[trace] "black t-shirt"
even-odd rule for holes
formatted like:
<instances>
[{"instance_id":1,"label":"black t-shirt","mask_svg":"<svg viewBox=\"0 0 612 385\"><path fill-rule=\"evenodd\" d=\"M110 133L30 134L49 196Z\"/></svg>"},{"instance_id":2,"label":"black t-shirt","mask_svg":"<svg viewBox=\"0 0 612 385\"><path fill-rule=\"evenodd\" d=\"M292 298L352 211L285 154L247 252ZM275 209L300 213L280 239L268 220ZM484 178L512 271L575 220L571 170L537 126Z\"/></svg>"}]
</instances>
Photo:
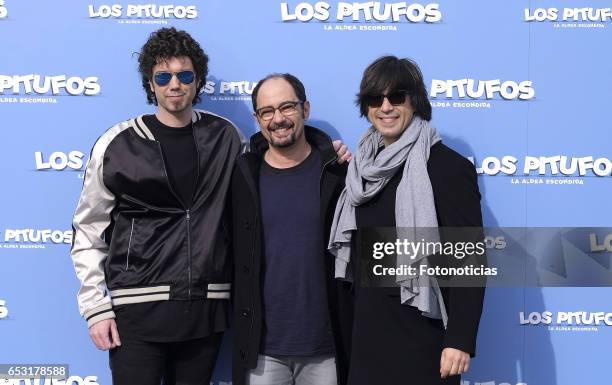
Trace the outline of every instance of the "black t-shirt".
<instances>
[{"instance_id":1,"label":"black t-shirt","mask_svg":"<svg viewBox=\"0 0 612 385\"><path fill-rule=\"evenodd\" d=\"M120 336L124 338L158 342L174 342L205 337L217 332L227 330L229 323L229 300L216 300L200 299L191 301L185 300L177 300L161 301L122 305L114 307ZM163 124L153 115L145 115L143 119L161 145L164 161L173 191L177 194L185 208L189 208L191 204L193 191L198 175L198 156L194 138L192 124L179 128L169 127Z\"/></svg>"},{"instance_id":2,"label":"black t-shirt","mask_svg":"<svg viewBox=\"0 0 612 385\"><path fill-rule=\"evenodd\" d=\"M310 155L299 165L285 169L275 169L264 161L261 166L259 183L264 241L264 250L263 311L265 328L261 347L264 354L273 355L297 355L304 356L328 353L332 351L332 342L330 330L326 286L322 221L320 217L320 188L321 154L313 148Z\"/></svg>"},{"instance_id":3,"label":"black t-shirt","mask_svg":"<svg viewBox=\"0 0 612 385\"><path fill-rule=\"evenodd\" d=\"M193 191L198 175L198 156L193 133L193 125L190 123L183 127L169 127L159 121L155 115L145 115L143 118L144 123L150 128L155 138L161 145L166 170L168 174L173 191L177 194L185 208L191 207Z\"/></svg>"}]
</instances>

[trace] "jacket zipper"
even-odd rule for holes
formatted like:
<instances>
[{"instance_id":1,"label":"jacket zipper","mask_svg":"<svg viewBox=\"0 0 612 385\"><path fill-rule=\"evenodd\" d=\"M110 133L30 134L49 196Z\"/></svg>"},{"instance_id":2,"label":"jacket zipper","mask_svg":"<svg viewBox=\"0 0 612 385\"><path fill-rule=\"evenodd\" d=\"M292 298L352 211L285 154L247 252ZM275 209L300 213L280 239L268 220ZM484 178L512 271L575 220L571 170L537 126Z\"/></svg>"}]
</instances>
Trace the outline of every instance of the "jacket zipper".
<instances>
[{"instance_id":1,"label":"jacket zipper","mask_svg":"<svg viewBox=\"0 0 612 385\"><path fill-rule=\"evenodd\" d=\"M192 274L191 267L191 253L190 230L190 210L186 208L181 200L172 187L167 170L163 156L163 152L159 141L156 141L161 156L161 160L165 177L166 177L167 184L171 192L177 200L185 212L186 216L187 237L188 247L188 299L191 299L192 284L191 279ZM197 144L196 149L197 151ZM198 166L199 169L199 163Z\"/></svg>"},{"instance_id":2,"label":"jacket zipper","mask_svg":"<svg viewBox=\"0 0 612 385\"><path fill-rule=\"evenodd\" d=\"M129 260L131 245L132 238L133 234L135 218L132 218L131 223L131 227L129 239L128 244L128 248L126 258L126 263L125 270L127 271L129 267Z\"/></svg>"},{"instance_id":3,"label":"jacket zipper","mask_svg":"<svg viewBox=\"0 0 612 385\"><path fill-rule=\"evenodd\" d=\"M200 153L196 136L194 125L192 120L191 126L193 139L194 139L194 145L196 149L196 173L195 182L192 189L191 200L188 204L190 208L186 210L187 239L188 255L188 298L191 299L192 287L192 271L191 267L192 263L191 259L191 248L190 225L190 211L193 206L196 193L197 186L199 181L200 173Z\"/></svg>"},{"instance_id":4,"label":"jacket zipper","mask_svg":"<svg viewBox=\"0 0 612 385\"><path fill-rule=\"evenodd\" d=\"M190 211L188 208L186 211L186 218L187 234L188 268L188 298L191 299L191 289L192 291L191 283L192 279L191 262L191 249L190 226Z\"/></svg>"}]
</instances>

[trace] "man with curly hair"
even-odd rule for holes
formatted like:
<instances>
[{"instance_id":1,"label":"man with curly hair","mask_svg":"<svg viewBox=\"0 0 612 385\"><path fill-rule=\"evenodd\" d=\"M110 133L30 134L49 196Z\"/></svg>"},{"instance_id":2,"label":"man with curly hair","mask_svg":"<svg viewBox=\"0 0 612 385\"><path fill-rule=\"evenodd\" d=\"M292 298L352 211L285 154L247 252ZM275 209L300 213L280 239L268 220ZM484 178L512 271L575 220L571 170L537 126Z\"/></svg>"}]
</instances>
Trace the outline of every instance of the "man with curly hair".
<instances>
[{"instance_id":1,"label":"man with curly hair","mask_svg":"<svg viewBox=\"0 0 612 385\"><path fill-rule=\"evenodd\" d=\"M206 80L208 58L199 45L188 33L171 28L163 28L152 33L140 52L139 69L148 102L157 106L155 114L143 115L117 124L106 131L95 143L87 167L82 191L73 220L74 237L71 254L81 286L78 295L80 312L87 321L91 338L98 349L110 351L110 364L114 385L159 385L162 381L167 384L209 384L224 330L228 327L231 278L226 200L233 164L241 149L241 134L228 119L193 107L199 100L199 92Z\"/></svg>"}]
</instances>

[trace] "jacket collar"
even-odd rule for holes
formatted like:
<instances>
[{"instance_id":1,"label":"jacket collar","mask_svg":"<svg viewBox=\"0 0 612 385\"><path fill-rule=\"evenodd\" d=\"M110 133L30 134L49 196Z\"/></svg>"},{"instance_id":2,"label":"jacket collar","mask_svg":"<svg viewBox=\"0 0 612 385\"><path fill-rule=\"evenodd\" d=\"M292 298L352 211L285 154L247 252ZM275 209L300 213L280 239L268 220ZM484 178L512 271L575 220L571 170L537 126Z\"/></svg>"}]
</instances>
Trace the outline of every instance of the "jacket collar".
<instances>
[{"instance_id":1,"label":"jacket collar","mask_svg":"<svg viewBox=\"0 0 612 385\"><path fill-rule=\"evenodd\" d=\"M307 142L312 146L314 146L321 154L323 162L326 163L330 162L335 159L337 155L333 148L332 141L330 137L324 132L314 127L307 125L304 128ZM250 152L254 155L261 158L268 149L269 145L267 141L261 132L259 132L251 136L250 141Z\"/></svg>"},{"instance_id":2,"label":"jacket collar","mask_svg":"<svg viewBox=\"0 0 612 385\"><path fill-rule=\"evenodd\" d=\"M144 139L152 140L156 140L151 130L145 123L143 119L144 114L130 120L131 125L139 136ZM196 123L198 121L202 119L203 111L199 111L194 109L192 111L192 123Z\"/></svg>"}]
</instances>

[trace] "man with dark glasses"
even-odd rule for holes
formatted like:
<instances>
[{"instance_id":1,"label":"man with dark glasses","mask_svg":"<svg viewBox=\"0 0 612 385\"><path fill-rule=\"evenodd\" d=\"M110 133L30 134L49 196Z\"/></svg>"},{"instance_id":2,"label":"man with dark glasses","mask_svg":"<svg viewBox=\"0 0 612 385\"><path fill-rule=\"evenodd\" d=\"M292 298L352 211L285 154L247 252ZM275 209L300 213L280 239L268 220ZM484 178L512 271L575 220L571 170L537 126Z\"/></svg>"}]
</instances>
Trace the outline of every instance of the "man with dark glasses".
<instances>
[{"instance_id":1,"label":"man with dark glasses","mask_svg":"<svg viewBox=\"0 0 612 385\"><path fill-rule=\"evenodd\" d=\"M383 105L385 97L389 101L390 105L397 106L404 104L409 93L409 91L405 90L394 90L388 94L372 95L365 95L366 103L371 107L375 108L379 108Z\"/></svg>"},{"instance_id":2,"label":"man with dark glasses","mask_svg":"<svg viewBox=\"0 0 612 385\"><path fill-rule=\"evenodd\" d=\"M346 167L337 163L339 158L328 135L313 127L304 124L311 110L303 84L292 74L272 74L260 81L252 93L253 114L261 130L250 138L251 150L238 158L232 179L233 251L235 261L233 385L267 385L276 384L321 385L344 384L346 380L349 331L339 325L350 326L349 293L343 282L333 280L333 257L325 249L336 202L344 184Z\"/></svg>"},{"instance_id":3,"label":"man with dark glasses","mask_svg":"<svg viewBox=\"0 0 612 385\"><path fill-rule=\"evenodd\" d=\"M159 385L162 381L167 384L209 384L224 330L228 327L231 284L231 265L225 204L234 162L241 149L241 134L229 120L205 111L192 109L206 78L208 58L199 45L188 33L171 28L163 28L152 33L140 52L139 69L148 102L157 106L155 114L143 115L117 124L105 132L94 145L86 171L83 188L73 220L74 237L71 253L81 285L78 296L80 311L88 323L90 335L97 348L110 351L110 364L114 385Z\"/></svg>"},{"instance_id":4,"label":"man with dark glasses","mask_svg":"<svg viewBox=\"0 0 612 385\"><path fill-rule=\"evenodd\" d=\"M435 128L430 123L432 111L422 74L416 63L408 59L385 55L371 63L363 73L357 100L361 116L366 117L370 125L363 135L347 173L346 187L338 201L330 235L329 249L335 256L335 276L344 279L352 279L355 284L353 332L348 385L364 385L379 384L460 385L460 375L467 371L476 349L476 338L484 299L484 282L478 279L473 281L474 287L441 287L433 277L408 277L397 282L400 287L370 287L362 284L365 270L360 268L359 245L356 229L389 228L483 227L475 165L443 143ZM396 266L421 263L428 255L404 258L398 252ZM475 244L480 239L464 239L460 239ZM487 263L485 256L478 263Z\"/></svg>"}]
</instances>

